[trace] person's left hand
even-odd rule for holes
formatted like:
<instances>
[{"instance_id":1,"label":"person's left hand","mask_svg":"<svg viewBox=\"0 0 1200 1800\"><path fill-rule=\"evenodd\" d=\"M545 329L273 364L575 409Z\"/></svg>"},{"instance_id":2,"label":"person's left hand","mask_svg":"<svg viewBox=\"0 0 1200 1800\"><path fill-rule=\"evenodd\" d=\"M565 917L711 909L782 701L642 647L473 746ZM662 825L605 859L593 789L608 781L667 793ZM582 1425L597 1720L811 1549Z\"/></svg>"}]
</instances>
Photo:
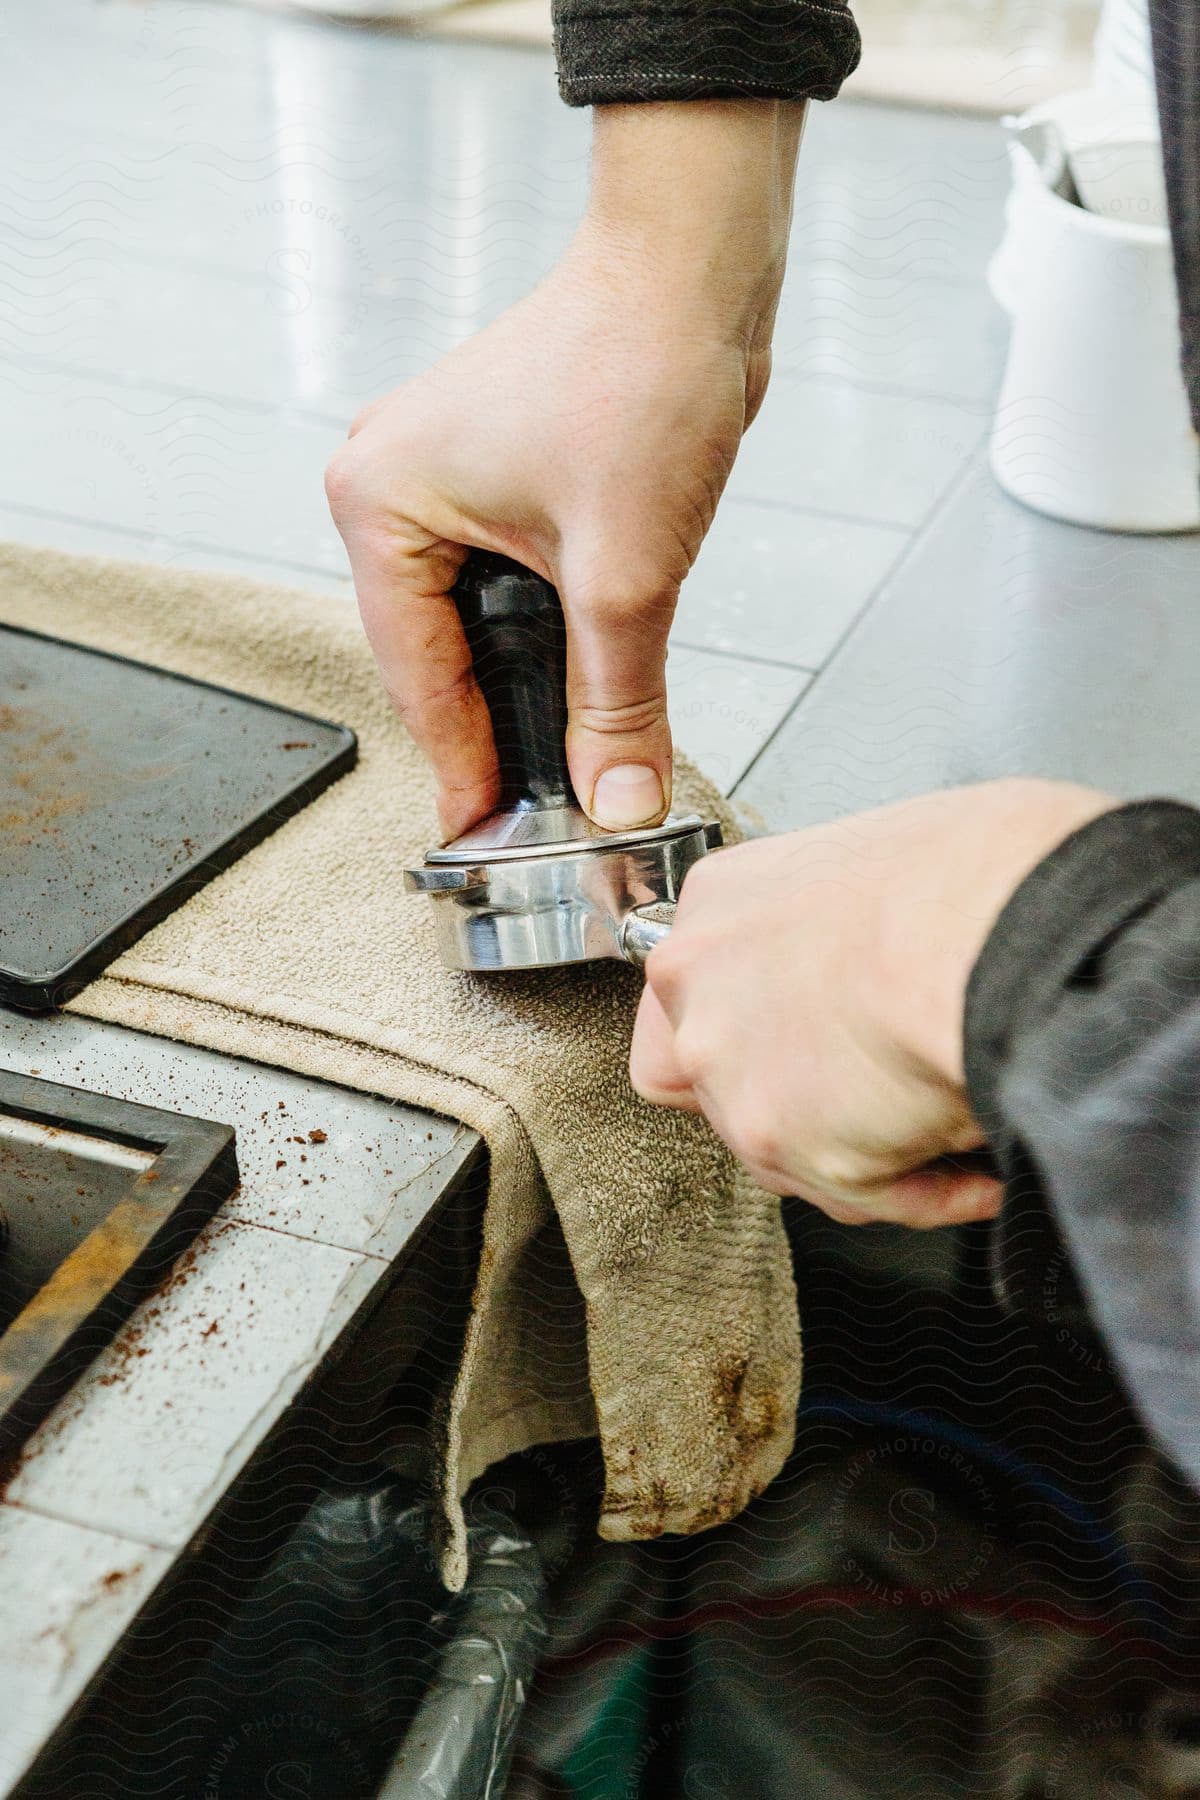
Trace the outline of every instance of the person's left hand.
<instances>
[{"instance_id":1,"label":"person's left hand","mask_svg":"<svg viewBox=\"0 0 1200 1800\"><path fill-rule=\"evenodd\" d=\"M889 1221L923 1228L994 1217L1002 1197L998 1181L954 1164L927 1165L974 1150L983 1142L964 1089L962 1027L966 982L989 930L1022 878L1069 833L1117 803L1105 795L1064 783L1014 779L934 794L823 827L744 844L704 858L688 875L671 935L651 953L630 1056L632 1085L651 1102L702 1112L765 1188L809 1199L842 1223Z\"/></svg>"}]
</instances>

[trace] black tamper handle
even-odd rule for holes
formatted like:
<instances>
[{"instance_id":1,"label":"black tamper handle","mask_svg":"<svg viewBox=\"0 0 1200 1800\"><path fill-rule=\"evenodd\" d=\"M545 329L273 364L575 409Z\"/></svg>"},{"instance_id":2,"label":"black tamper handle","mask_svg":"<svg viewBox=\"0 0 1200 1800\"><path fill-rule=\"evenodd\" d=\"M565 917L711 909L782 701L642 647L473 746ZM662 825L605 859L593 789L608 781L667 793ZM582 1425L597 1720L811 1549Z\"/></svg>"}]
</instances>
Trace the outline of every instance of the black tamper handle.
<instances>
[{"instance_id":1,"label":"black tamper handle","mask_svg":"<svg viewBox=\"0 0 1200 1800\"><path fill-rule=\"evenodd\" d=\"M475 675L490 711L501 771L501 807L525 804L543 809L575 801L566 762L566 627L559 595L551 583L513 560L493 552L471 551L452 591L471 653Z\"/></svg>"}]
</instances>

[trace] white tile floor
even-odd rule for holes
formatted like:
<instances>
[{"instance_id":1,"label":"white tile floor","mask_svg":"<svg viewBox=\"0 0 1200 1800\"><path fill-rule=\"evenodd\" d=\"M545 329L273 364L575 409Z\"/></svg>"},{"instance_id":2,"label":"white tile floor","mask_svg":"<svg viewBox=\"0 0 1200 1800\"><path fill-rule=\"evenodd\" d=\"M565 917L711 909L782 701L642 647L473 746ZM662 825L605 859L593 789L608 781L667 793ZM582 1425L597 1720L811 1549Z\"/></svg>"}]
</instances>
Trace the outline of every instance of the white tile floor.
<instances>
[{"instance_id":1,"label":"white tile floor","mask_svg":"<svg viewBox=\"0 0 1200 1800\"><path fill-rule=\"evenodd\" d=\"M569 235L585 192L588 117L560 105L543 52L430 43L200 0L46 0L0 17L0 52L9 80L0 138L6 181L0 189L0 533L77 549L248 570L349 595L345 558L324 506L321 470L355 410L492 317L550 267ZM912 552L953 534L949 559L969 618L975 588L1004 600L1004 524L979 548L955 525L952 504L984 439L1003 352L1001 321L982 276L999 234L1008 173L999 128L985 121L848 103L814 108L802 160L791 268L778 326L776 377L680 607L670 671L677 738L727 790L738 786L778 825L815 814L807 789L813 718L827 719L846 683L889 604L894 570L912 616L906 629L928 645L929 624L905 574ZM999 502L1021 521L1027 558L1053 557L1056 529ZM1194 546L1172 551L1175 589L1200 575Z\"/></svg>"}]
</instances>

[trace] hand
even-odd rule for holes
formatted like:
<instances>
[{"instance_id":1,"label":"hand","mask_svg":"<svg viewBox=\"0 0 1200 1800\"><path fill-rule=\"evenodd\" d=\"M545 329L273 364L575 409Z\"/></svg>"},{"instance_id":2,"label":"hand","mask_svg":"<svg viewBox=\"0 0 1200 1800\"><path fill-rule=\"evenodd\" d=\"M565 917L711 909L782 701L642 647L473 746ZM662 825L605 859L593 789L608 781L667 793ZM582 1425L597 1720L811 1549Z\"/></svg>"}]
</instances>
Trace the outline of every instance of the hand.
<instances>
[{"instance_id":1,"label":"hand","mask_svg":"<svg viewBox=\"0 0 1200 1800\"><path fill-rule=\"evenodd\" d=\"M496 806L499 784L491 727L450 593L468 545L504 552L549 578L561 592L568 629L568 761L579 800L599 824L623 828L659 820L671 801L671 750L664 677L667 638L680 585L694 560L746 429L766 391L771 334L786 250L792 176L803 110L768 101L598 108L592 203L568 255L535 292L415 381L364 410L326 474L330 506L348 549L364 623L390 694L437 773L442 828L452 838Z\"/></svg>"},{"instance_id":2,"label":"hand","mask_svg":"<svg viewBox=\"0 0 1200 1800\"><path fill-rule=\"evenodd\" d=\"M978 1148L982 1141L964 1090L962 1020L968 977L995 919L1024 876L1070 832L1117 803L1104 795L1061 782L1009 780L934 794L818 828L742 845L705 858L688 875L672 933L649 957L629 1064L634 1087L648 1101L703 1112L760 1183L773 1192L801 1195L843 1223L883 1221L926 1227L988 1218L999 1209L1000 1184L986 1176L926 1164Z\"/></svg>"}]
</instances>

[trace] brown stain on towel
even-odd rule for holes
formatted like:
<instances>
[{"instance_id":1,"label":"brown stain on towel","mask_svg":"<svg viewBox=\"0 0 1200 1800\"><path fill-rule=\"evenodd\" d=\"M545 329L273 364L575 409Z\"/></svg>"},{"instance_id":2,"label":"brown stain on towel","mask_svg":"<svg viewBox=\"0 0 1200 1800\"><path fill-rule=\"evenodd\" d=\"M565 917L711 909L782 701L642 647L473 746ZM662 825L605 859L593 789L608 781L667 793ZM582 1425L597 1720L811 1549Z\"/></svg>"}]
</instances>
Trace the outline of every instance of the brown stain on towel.
<instances>
[{"instance_id":1,"label":"brown stain on towel","mask_svg":"<svg viewBox=\"0 0 1200 1800\"><path fill-rule=\"evenodd\" d=\"M753 1186L701 1119L642 1104L628 1085L627 1048L641 984L633 971L609 962L489 981L446 971L437 960L428 907L403 896L398 872L438 836L428 768L388 704L353 609L344 602L225 577L0 546L0 617L350 724L360 739L358 766L154 929L71 1004L73 1010L270 1064L463 1120L487 1140L491 1171L472 1310L453 1394L435 1425L441 1452L435 1476L445 1513L444 1571L453 1586L465 1576L465 1529L458 1496L492 1462L533 1445L599 1432L608 1480L599 1529L614 1539L700 1529L732 1516L776 1474L790 1448L800 1357L794 1286L778 1200ZM731 840L737 828L717 793L679 759L676 804L720 817Z\"/></svg>"}]
</instances>

